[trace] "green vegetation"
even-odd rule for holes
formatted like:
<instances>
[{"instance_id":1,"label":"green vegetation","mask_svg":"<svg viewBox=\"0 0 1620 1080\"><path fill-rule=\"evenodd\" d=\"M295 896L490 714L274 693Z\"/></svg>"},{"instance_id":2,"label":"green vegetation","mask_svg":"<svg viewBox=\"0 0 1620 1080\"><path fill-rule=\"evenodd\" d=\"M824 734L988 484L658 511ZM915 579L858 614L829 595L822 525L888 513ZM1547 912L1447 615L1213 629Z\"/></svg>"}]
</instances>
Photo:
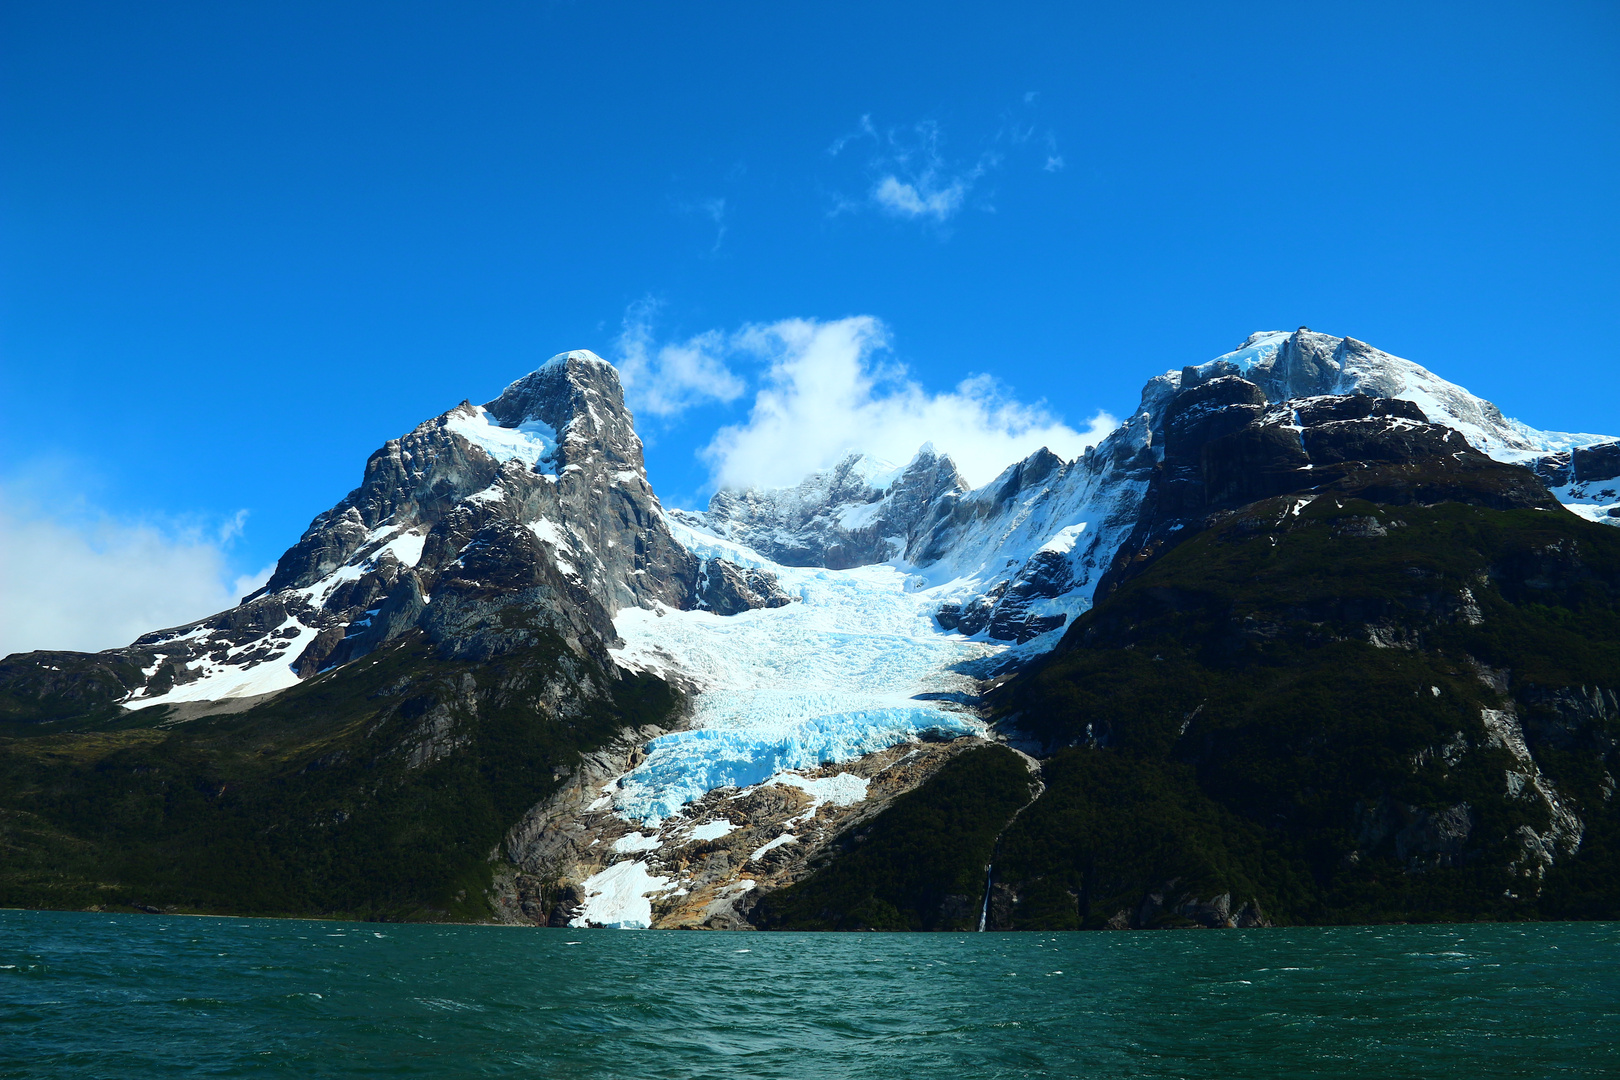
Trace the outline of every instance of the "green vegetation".
<instances>
[{"instance_id":1,"label":"green vegetation","mask_svg":"<svg viewBox=\"0 0 1620 1080\"><path fill-rule=\"evenodd\" d=\"M823 857L826 866L804 881L767 896L755 913L756 922L769 929L830 930L962 930L976 927L985 885L985 874L998 834L1032 795L1032 778L1022 758L1004 747L986 747L960 753L920 787L905 794L874 819L857 825L836 839Z\"/></svg>"},{"instance_id":2,"label":"green vegetation","mask_svg":"<svg viewBox=\"0 0 1620 1080\"><path fill-rule=\"evenodd\" d=\"M1493 509L1456 503L1391 506L1345 496L1289 514L1292 498L1258 503L1173 548L1075 623L1054 653L992 694L1000 726L1044 746L1044 794L1005 829L996 858L992 926L1028 929L1195 925L1176 905L1229 895L1232 914L1252 899L1272 922L1309 923L1620 917L1620 805L1611 776L1620 775L1620 716L1576 715L1552 700L1570 687L1620 689L1620 532L1555 511ZM847 845L820 873L761 903L789 926L927 926L927 903L964 885L963 867ZM1576 854L1562 850L1543 880L1523 847L1523 827L1548 836L1552 812L1531 788L1512 795L1508 773L1526 769L1483 724L1483 709L1512 710L1543 775L1585 826ZM899 802L863 827L871 837L910 836L900 825L917 811ZM994 836L1008 817L1001 804L973 811L983 819L953 826L977 837ZM913 794L918 806L946 800L958 782L944 773ZM1448 811L1467 824L1465 837L1439 835L1434 824Z\"/></svg>"},{"instance_id":3,"label":"green vegetation","mask_svg":"<svg viewBox=\"0 0 1620 1080\"><path fill-rule=\"evenodd\" d=\"M1135 913L1147 890L1174 881L1174 891L1209 899L1223 892L1258 901L1267 913L1284 906L1305 888L1306 869L1268 846L1264 830L1222 808L1198 789L1189 766L1088 747L1058 751L1042 768L1047 789L1003 837L997 868L997 878L1017 884L1018 901L1001 927L1015 929L1097 929L1120 910ZM1163 912L1146 921L1151 927L1192 925L1189 919Z\"/></svg>"},{"instance_id":4,"label":"green vegetation","mask_svg":"<svg viewBox=\"0 0 1620 1080\"><path fill-rule=\"evenodd\" d=\"M241 714L207 717L167 726L165 717L142 712L98 729L63 732L58 722L0 739L0 905L39 907L147 907L213 913L336 916L383 919L475 919L486 917L491 854L520 815L554 789L582 752L604 744L625 724L662 721L677 702L666 684L649 676L613 678L601 662L579 659L549 633L536 644L478 664L444 661L419 634Z\"/></svg>"},{"instance_id":5,"label":"green vegetation","mask_svg":"<svg viewBox=\"0 0 1620 1080\"><path fill-rule=\"evenodd\" d=\"M1257 899L1270 917L1297 922L1424 920L1620 915L1616 809L1601 789L1606 759L1620 730L1614 719L1592 719L1581 750L1562 750L1539 737L1533 700L1539 689L1620 684L1620 533L1560 513L1444 504L1427 508L1325 500L1290 519L1273 499L1177 547L1075 625L1053 656L1001 692L1000 715L1051 747L1080 744L1051 760L1046 794L1004 841L1008 875L1020 875L1031 897L1019 919L1023 925L1098 924L1174 878L1180 891ZM1520 765L1483 728L1481 709L1512 707L1520 714L1539 765L1588 826L1577 855L1560 859L1540 890L1522 875L1521 825L1546 833L1550 811L1538 798L1510 798L1504 776ZM1400 859L1400 827L1462 803L1470 810L1472 831L1460 851L1428 851L1414 838ZM1460 733L1468 748L1447 761L1443 748ZM1504 690L1491 687L1484 668L1498 669Z\"/></svg>"}]
</instances>

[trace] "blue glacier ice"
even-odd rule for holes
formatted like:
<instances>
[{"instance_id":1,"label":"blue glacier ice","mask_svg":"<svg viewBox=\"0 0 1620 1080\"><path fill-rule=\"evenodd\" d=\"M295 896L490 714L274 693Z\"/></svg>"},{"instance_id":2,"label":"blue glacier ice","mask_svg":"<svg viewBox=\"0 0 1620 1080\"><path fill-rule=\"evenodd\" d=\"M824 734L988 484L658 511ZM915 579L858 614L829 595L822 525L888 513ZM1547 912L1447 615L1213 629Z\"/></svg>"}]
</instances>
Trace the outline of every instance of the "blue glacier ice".
<instances>
[{"instance_id":1,"label":"blue glacier ice","mask_svg":"<svg viewBox=\"0 0 1620 1080\"><path fill-rule=\"evenodd\" d=\"M622 779L613 797L616 812L634 820L657 821L677 814L684 805L719 787L751 787L784 770L801 770L852 759L925 736L952 738L983 733L985 727L975 719L919 705L863 709L754 728L696 728L659 737L648 744L646 760Z\"/></svg>"}]
</instances>

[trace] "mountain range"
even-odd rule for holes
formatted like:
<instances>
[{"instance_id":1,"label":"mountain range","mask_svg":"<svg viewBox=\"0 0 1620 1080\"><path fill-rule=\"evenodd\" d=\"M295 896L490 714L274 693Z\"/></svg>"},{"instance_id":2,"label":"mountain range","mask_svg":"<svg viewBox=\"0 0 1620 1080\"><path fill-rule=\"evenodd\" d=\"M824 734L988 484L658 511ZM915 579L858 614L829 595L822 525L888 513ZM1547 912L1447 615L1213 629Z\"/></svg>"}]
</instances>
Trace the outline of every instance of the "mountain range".
<instances>
[{"instance_id":1,"label":"mountain range","mask_svg":"<svg viewBox=\"0 0 1620 1080\"><path fill-rule=\"evenodd\" d=\"M1077 460L1039 450L977 489L931 444L900 466L857 453L787 489L718 491L703 512L664 508L653 491L616 370L589 351L560 353L483 405L464 402L374 452L355 491L314 520L262 588L226 612L100 653L33 652L0 660L0 904L488 921L549 925L842 929L1098 928L1620 915L1620 811L1613 802L1620 728L1620 439L1533 430L1420 366L1355 340L1301 330L1255 333L1225 356L1150 378L1135 412Z\"/></svg>"}]
</instances>

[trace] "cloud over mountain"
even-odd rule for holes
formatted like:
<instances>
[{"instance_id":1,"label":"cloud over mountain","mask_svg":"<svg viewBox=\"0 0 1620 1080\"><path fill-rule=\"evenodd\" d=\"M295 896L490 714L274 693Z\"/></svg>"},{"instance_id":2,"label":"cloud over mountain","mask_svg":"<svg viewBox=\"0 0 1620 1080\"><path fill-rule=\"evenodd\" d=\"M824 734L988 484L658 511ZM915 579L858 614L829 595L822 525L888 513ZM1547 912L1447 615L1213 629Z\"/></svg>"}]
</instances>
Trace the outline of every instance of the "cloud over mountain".
<instances>
[{"instance_id":1,"label":"cloud over mountain","mask_svg":"<svg viewBox=\"0 0 1620 1080\"><path fill-rule=\"evenodd\" d=\"M1043 446L1073 459L1114 429L1115 418L1100 412L1081 431L1071 427L1040 405L1016 401L994 378L982 374L962 381L953 390L933 394L912 378L903 366L878 360L889 339L885 325L868 315L835 320L791 319L745 328L732 337L732 346L767 363L746 421L720 429L703 452L718 486L787 486L857 450L903 464L926 442L951 455L968 481L981 485L1005 467Z\"/></svg>"}]
</instances>

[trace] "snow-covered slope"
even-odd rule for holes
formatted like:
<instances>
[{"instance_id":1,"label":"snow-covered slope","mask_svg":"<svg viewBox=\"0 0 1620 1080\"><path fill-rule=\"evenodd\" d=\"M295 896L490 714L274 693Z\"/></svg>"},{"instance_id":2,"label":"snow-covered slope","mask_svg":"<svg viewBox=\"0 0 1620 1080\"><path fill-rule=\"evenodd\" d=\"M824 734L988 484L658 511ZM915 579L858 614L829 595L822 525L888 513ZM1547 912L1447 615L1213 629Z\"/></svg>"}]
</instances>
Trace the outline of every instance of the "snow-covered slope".
<instances>
[{"instance_id":1,"label":"snow-covered slope","mask_svg":"<svg viewBox=\"0 0 1620 1080\"><path fill-rule=\"evenodd\" d=\"M483 655L517 631L502 630L495 609L516 601L578 649L603 649L613 637L612 614L626 606L702 607L725 615L761 604L786 603L766 574L745 575L721 562L700 560L672 537L645 473L641 449L614 367L587 351L558 354L481 407L464 402L379 449L367 463L361 485L331 510L318 516L298 543L283 555L269 583L238 607L198 623L147 635L126 650L143 675L121 702L128 708L250 697L279 691L326 670L349 663L413 629L423 629L451 654Z\"/></svg>"},{"instance_id":2,"label":"snow-covered slope","mask_svg":"<svg viewBox=\"0 0 1620 1080\"><path fill-rule=\"evenodd\" d=\"M1260 332L1252 335L1236 350L1196 368L1206 378L1222 373L1237 374L1260 385L1273 401L1352 393L1413 401L1431 420L1461 432L1473 446L1502 461L1529 462L1542 456L1611 440L1605 436L1540 431L1504 416L1495 405L1438 376L1414 362L1389 354L1350 337L1341 338L1300 328L1297 332Z\"/></svg>"},{"instance_id":3,"label":"snow-covered slope","mask_svg":"<svg viewBox=\"0 0 1620 1080\"><path fill-rule=\"evenodd\" d=\"M1166 412L1186 389L1232 374L1257 385L1272 404L1354 393L1413 401L1429 420L1451 427L1492 457L1535 469L1570 508L1593 520L1620 525L1620 443L1597 436L1538 431L1503 416L1495 406L1417 365L1357 341L1304 330L1255 333L1231 353L1148 380L1136 411L1098 446L1072 462L1039 450L979 489L969 489L949 457L926 445L901 468L857 454L789 489L717 492L705 512L664 511L652 490L615 369L589 352L561 353L481 407L463 403L380 449L367 464L363 483L284 555L269 585L238 608L195 624L145 636L126 651L142 675L122 701L128 708L268 694L359 657L415 627L451 651L470 656L497 646L490 605L517 597L578 647L613 647L622 665L663 671L698 689L694 731L667 736L613 796L626 814L661 816L715 784L758 782L777 769L834 760L925 732L970 731L973 718L941 702L971 693L973 676L1048 647L1095 598L1096 589L1144 517L1143 501L1163 467Z\"/></svg>"},{"instance_id":4,"label":"snow-covered slope","mask_svg":"<svg viewBox=\"0 0 1620 1080\"><path fill-rule=\"evenodd\" d=\"M1425 368L1357 341L1304 330L1253 334L1234 352L1149 379L1135 411L1101 443L1073 461L1042 449L971 490L948 456L927 445L901 467L858 454L787 489L718 491L705 511L664 511L651 487L616 370L589 352L560 353L480 407L464 402L375 452L356 491L314 521L262 591L209 620L147 635L97 669L127 709L268 695L354 661L408 633L425 634L442 656L476 663L550 632L576 654L662 674L693 691L689 724L639 746L630 765L594 790L595 812L688 841L719 822L679 821L685 808L713 803L717 789L843 784L841 797L859 803L854 774L800 775L921 739L983 733L974 705L980 679L1049 648L1133 553L1170 542L1233 494L1213 495L1209 460L1178 459L1176 446L1206 446L1212 435L1194 430L1218 414L1290 442L1304 470L1323 415L1439 445L1458 433L1494 459L1534 470L1567 506L1591 520L1620 525L1620 440L1534 430ZM620 846L595 879L596 921L636 922L646 891L678 880L650 873L664 841L647 836ZM60 654L36 654L38 693L56 693ZM1176 493L1198 488L1198 510Z\"/></svg>"}]
</instances>

